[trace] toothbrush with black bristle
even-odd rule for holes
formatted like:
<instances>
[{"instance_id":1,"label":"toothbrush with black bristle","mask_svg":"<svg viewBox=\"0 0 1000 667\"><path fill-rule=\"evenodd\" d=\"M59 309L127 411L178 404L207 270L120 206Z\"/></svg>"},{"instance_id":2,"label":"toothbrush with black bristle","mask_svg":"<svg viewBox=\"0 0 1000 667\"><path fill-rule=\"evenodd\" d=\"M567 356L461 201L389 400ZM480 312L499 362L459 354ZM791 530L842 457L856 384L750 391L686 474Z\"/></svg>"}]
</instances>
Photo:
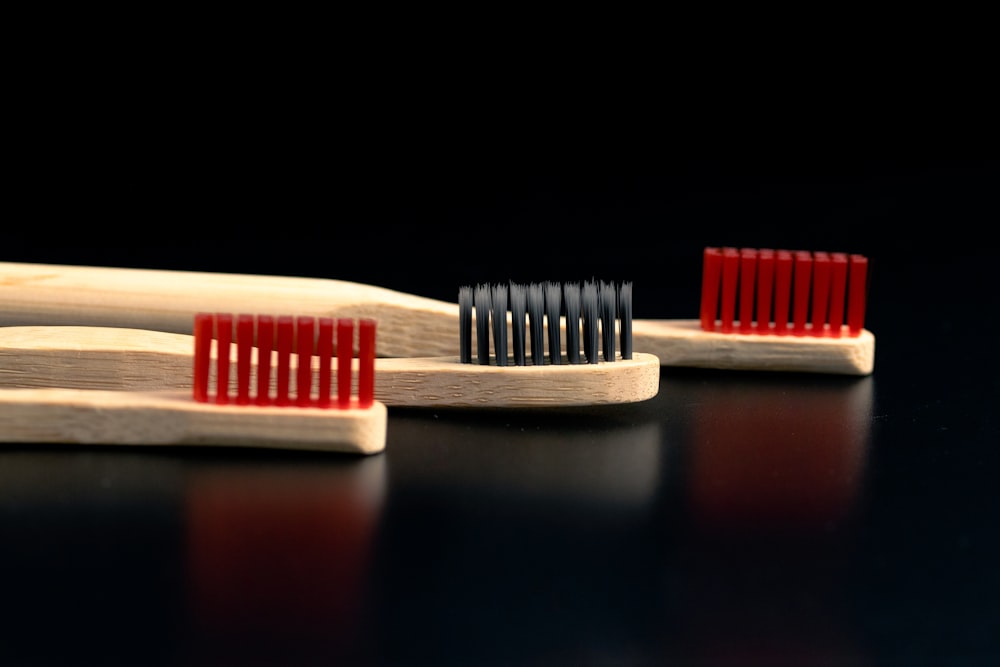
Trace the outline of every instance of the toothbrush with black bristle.
<instances>
[{"instance_id":1,"label":"toothbrush with black bristle","mask_svg":"<svg viewBox=\"0 0 1000 667\"><path fill-rule=\"evenodd\" d=\"M386 448L387 406L375 398L375 320L323 320L283 318L265 316L200 313L194 317L191 336L173 341L178 334L98 327L13 327L14 332L31 337L35 342L0 367L0 442L27 443L71 443L83 445L202 446L284 449L370 454L382 452ZM102 376L148 376L162 380L167 369L175 381L169 386L125 387L101 380ZM335 340L350 341L356 336L360 354L352 363L332 364ZM250 339L256 327L275 342L276 355L259 353ZM314 372L314 364L293 364L292 343L297 338L301 351L296 360L309 356L330 372ZM75 337L79 354L60 351L54 342L72 343ZM183 341L186 354L176 356L169 346ZM20 378L13 387L7 377L12 369ZM145 334L158 334L159 344L141 337ZM58 375L41 376L50 363ZM0 331L0 342L12 332Z\"/></svg>"},{"instance_id":2,"label":"toothbrush with black bristle","mask_svg":"<svg viewBox=\"0 0 1000 667\"><path fill-rule=\"evenodd\" d=\"M587 282L582 285L553 283L480 285L459 289L460 356L374 358L374 398L389 407L492 408L558 407L636 402L654 397L659 389L660 361L655 355L616 353L616 331L622 332L621 351L631 350L628 322L618 323L620 314L629 314L630 284L618 290L610 283ZM0 387L65 387L144 391L185 388L190 384L191 335L139 329L86 326L25 326L0 328ZM231 355L233 363L219 366L221 374L255 356L277 353L281 362L274 377L258 378L254 384L288 400L309 391L309 385L290 387L290 378L312 377L297 373L307 362L317 377L326 377L347 363L358 364L351 339L337 340L337 355L331 353L329 340L321 346L314 332L329 330L344 318L263 314L255 319L241 313L218 314L214 350L224 359ZM284 338L276 338L270 322L281 321ZM247 365L243 388L254 370ZM237 337L231 329L233 322L241 323ZM326 356L317 358L312 350L324 349ZM138 375L130 370L137 367L150 369ZM236 339L238 351L226 352ZM567 342L565 355L562 344L564 330ZM477 333L473 350L473 326Z\"/></svg>"}]
</instances>

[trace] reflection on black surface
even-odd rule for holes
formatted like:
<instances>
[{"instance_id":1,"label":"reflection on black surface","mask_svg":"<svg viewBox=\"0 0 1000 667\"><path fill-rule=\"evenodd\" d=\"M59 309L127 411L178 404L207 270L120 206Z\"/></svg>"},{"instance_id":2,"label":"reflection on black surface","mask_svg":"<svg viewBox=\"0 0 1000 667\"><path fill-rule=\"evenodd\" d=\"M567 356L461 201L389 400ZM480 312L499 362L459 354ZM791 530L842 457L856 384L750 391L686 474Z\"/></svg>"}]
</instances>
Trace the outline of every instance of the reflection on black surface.
<instances>
[{"instance_id":1,"label":"reflection on black surface","mask_svg":"<svg viewBox=\"0 0 1000 667\"><path fill-rule=\"evenodd\" d=\"M684 394L690 406L685 431L687 463L685 529L671 566L676 593L669 621L673 626L667 652L699 665L796 664L866 664L867 660L859 629L853 625L849 581L854 539L851 522L860 502L871 434L873 378L708 375L701 378L688 377L666 382L666 388Z\"/></svg>"},{"instance_id":2,"label":"reflection on black surface","mask_svg":"<svg viewBox=\"0 0 1000 667\"><path fill-rule=\"evenodd\" d=\"M463 492L473 496L502 498L513 507L529 503L535 514L539 506L643 510L655 499L663 457L660 425L637 409L620 413L594 408L507 412L457 410L436 413L419 410L394 410L390 438L399 442L389 457L394 484L401 484L407 493Z\"/></svg>"},{"instance_id":3,"label":"reflection on black surface","mask_svg":"<svg viewBox=\"0 0 1000 667\"><path fill-rule=\"evenodd\" d=\"M872 377L841 382L777 379L733 380L687 391L692 404L690 438L691 458L689 487L693 517L702 531L718 535L787 533L796 540L810 533L823 533L849 516L860 490L870 436L872 400Z\"/></svg>"},{"instance_id":4,"label":"reflection on black surface","mask_svg":"<svg viewBox=\"0 0 1000 667\"><path fill-rule=\"evenodd\" d=\"M244 465L222 462L192 470L187 478L185 497L186 588L192 626L186 664L294 664L318 655L350 657L365 648L365 607L373 535L377 527L385 493L385 459L374 455L336 465Z\"/></svg>"},{"instance_id":5,"label":"reflection on black surface","mask_svg":"<svg viewBox=\"0 0 1000 667\"><path fill-rule=\"evenodd\" d=\"M230 450L8 447L0 460L0 501L7 638L0 646L5 665L26 661L74 664L81 654L109 664L224 664L334 663L403 664L864 664L869 651L855 619L856 511L862 505L872 418L873 379L665 370L657 397L637 404L533 411L392 410L386 452L373 458Z\"/></svg>"},{"instance_id":6,"label":"reflection on black surface","mask_svg":"<svg viewBox=\"0 0 1000 667\"><path fill-rule=\"evenodd\" d=\"M172 653L172 629L184 611L179 594L184 580L176 565L181 555L178 542L181 468L174 460L146 451L139 452L123 448L48 447L33 445L21 450L7 445L0 454L0 573L3 598L0 632L0 665L77 664L91 660L104 664L124 664L138 655L149 656L150 647L163 647L153 655L151 664L159 664Z\"/></svg>"},{"instance_id":7,"label":"reflection on black surface","mask_svg":"<svg viewBox=\"0 0 1000 667\"><path fill-rule=\"evenodd\" d=\"M394 411L387 450L390 490L373 579L379 612L380 656L391 664L522 664L529 659L544 664L565 664L562 653L593 650L595 641L610 658L628 646L634 627L657 594L647 579L654 553L648 549L649 528L669 456L655 406L649 402L637 405L558 411L495 413L478 411L443 413Z\"/></svg>"},{"instance_id":8,"label":"reflection on black surface","mask_svg":"<svg viewBox=\"0 0 1000 667\"><path fill-rule=\"evenodd\" d=\"M207 664L292 664L318 656L350 657L364 650L367 564L385 493L385 469L383 456L358 457L262 451L56 447L42 449L32 446L31 451L5 451L0 462L0 527L3 531L4 623L0 637L0 664Z\"/></svg>"}]
</instances>

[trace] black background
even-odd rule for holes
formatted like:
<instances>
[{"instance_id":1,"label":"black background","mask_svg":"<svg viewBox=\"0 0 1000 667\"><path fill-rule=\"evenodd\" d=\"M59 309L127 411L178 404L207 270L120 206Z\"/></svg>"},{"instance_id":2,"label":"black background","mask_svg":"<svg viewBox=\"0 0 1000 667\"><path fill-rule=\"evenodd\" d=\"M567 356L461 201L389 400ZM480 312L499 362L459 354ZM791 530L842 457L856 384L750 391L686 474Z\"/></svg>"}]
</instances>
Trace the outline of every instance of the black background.
<instances>
[{"instance_id":1,"label":"black background","mask_svg":"<svg viewBox=\"0 0 1000 667\"><path fill-rule=\"evenodd\" d=\"M991 230L997 219L996 186L998 162L985 159L861 159L839 152L755 154L734 159L675 157L660 144L636 145L633 140L572 143L564 133L550 144L529 147L528 138L491 137L462 143L461 128L444 138L438 125L425 136L400 138L400 128L346 137L339 151L335 141L269 130L269 142L221 129L217 135L200 127L192 138L181 128L145 128L134 140L75 137L54 147L60 152L43 160L39 152L14 179L12 194L20 204L7 226L4 254L8 260L170 268L332 277L380 285L452 301L459 285L478 282L582 279L631 280L635 283L637 316L687 317L693 314L702 247L720 245L859 252L874 263L873 296L912 301L916 309L967 297L987 280ZM989 309L975 308L969 315L987 315Z\"/></svg>"},{"instance_id":2,"label":"black background","mask_svg":"<svg viewBox=\"0 0 1000 667\"><path fill-rule=\"evenodd\" d=\"M867 380L663 369L660 396L642 405L551 414L391 413L389 446L376 465L386 480L383 510L363 556L364 591L345 612L295 597L288 609L247 600L285 599L274 590L327 593L322 565L301 557L295 539L264 523L252 544L290 544L233 569L252 573L232 609L204 621L191 607L189 510L199 480L235 480L236 497L275 494L283 473L307 487L313 473L332 488L374 464L244 452L205 453L3 446L0 463L7 477L0 505L5 585L3 651L11 660L153 664L312 664L342 657L363 664L988 664L1000 657L1000 502L996 488L998 425L996 224L1000 162L988 159L855 157L846 151L748 152L737 158L712 158L605 132L600 141L499 128L414 123L400 128L390 108L360 129L347 122L313 134L296 131L293 118L258 141L253 123L172 123L169 113L133 132L59 133L23 164L24 206L7 212L1 260L315 276L360 281L454 302L459 285L510 280L632 280L636 318L696 317L702 248L719 245L858 252L871 258L867 326L877 337L875 373ZM700 477L697 454L711 439L700 430L751 411L764 464L747 463L762 498L810 461L787 438L810 428L794 397L817 394L840 402L859 390L869 397L861 422L862 475L845 510L815 518L808 489L773 506L729 506L723 529L705 529L688 491ZM618 504L634 468L627 454L650 429L657 458L639 504Z\"/></svg>"}]
</instances>

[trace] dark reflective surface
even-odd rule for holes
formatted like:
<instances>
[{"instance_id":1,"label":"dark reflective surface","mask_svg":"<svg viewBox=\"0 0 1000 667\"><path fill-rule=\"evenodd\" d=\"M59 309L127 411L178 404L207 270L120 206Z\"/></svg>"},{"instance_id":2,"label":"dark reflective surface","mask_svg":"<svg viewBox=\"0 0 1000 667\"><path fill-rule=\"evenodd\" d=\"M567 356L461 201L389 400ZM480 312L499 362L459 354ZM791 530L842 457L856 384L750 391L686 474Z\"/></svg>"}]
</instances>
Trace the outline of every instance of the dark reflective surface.
<instances>
[{"instance_id":1,"label":"dark reflective surface","mask_svg":"<svg viewBox=\"0 0 1000 667\"><path fill-rule=\"evenodd\" d=\"M256 452L5 447L0 469L5 607L4 659L72 662L78 654L126 664L140 655L144 664L267 664L342 659L360 663L601 664L615 663L754 664L869 664L964 651L974 661L996 649L995 496L978 485L995 455L972 454L976 439L959 442L940 429L921 437L909 420L896 420L880 406L881 379L750 374L664 369L659 396L642 404L545 412L394 411L386 453L365 458Z\"/></svg>"}]
</instances>

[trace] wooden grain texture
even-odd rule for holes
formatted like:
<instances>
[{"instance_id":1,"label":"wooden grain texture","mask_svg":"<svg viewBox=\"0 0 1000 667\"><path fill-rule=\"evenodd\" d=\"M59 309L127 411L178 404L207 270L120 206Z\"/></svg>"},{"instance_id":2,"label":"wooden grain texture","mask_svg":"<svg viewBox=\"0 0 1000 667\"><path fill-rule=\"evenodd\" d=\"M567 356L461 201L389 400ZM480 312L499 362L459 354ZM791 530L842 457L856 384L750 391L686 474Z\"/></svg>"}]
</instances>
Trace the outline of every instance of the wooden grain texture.
<instances>
[{"instance_id":1,"label":"wooden grain texture","mask_svg":"<svg viewBox=\"0 0 1000 667\"><path fill-rule=\"evenodd\" d=\"M0 388L0 441L11 443L60 443L114 445L202 445L289 449L372 454L384 451L387 435L387 408L378 401L366 408L333 409L220 405L194 402L188 390L170 390L157 392L59 388L25 389Z\"/></svg>"},{"instance_id":2,"label":"wooden grain texture","mask_svg":"<svg viewBox=\"0 0 1000 667\"><path fill-rule=\"evenodd\" d=\"M873 373L875 356L875 337L870 331L864 330L855 338L845 334L839 338L806 336L707 332L701 329L699 320L635 320L633 324L633 344L635 349L640 349L667 360L665 365L722 369L794 372L808 372L851 375L867 375Z\"/></svg>"},{"instance_id":3,"label":"wooden grain texture","mask_svg":"<svg viewBox=\"0 0 1000 667\"><path fill-rule=\"evenodd\" d=\"M215 312L349 318L375 318L378 322L378 354L389 357L440 356L458 354L458 305L374 286L338 280L281 276L0 262L0 325L83 325L146 329L177 333L190 333L196 312Z\"/></svg>"},{"instance_id":4,"label":"wooden grain texture","mask_svg":"<svg viewBox=\"0 0 1000 667\"><path fill-rule=\"evenodd\" d=\"M659 389L660 363L654 355L635 353L633 359L593 364L500 367L460 363L457 357L381 358L375 360L375 399L389 406L506 408L593 405L636 402L654 397ZM128 328L73 326L0 327L0 387L67 387L83 389L150 391L192 388L194 336L190 335ZM256 349L252 356L250 385L256 387ZM353 393L357 395L358 359L353 359ZM298 368L297 355L291 354L291 369ZM210 371L210 384L215 385L214 363ZM230 387L235 394L235 374L231 375ZM231 363L236 363L236 348L230 354ZM313 358L313 368L318 370L318 360ZM275 376L271 376L273 394Z\"/></svg>"},{"instance_id":5,"label":"wooden grain texture","mask_svg":"<svg viewBox=\"0 0 1000 667\"><path fill-rule=\"evenodd\" d=\"M332 279L0 262L0 325L85 325L138 328L190 334L195 311L375 318L379 326L378 357L456 357L459 353L459 305L379 287ZM703 332L694 320L633 320L633 350L657 356L661 365L727 369L867 375L874 371L874 334L865 329L859 337L827 338Z\"/></svg>"}]
</instances>

